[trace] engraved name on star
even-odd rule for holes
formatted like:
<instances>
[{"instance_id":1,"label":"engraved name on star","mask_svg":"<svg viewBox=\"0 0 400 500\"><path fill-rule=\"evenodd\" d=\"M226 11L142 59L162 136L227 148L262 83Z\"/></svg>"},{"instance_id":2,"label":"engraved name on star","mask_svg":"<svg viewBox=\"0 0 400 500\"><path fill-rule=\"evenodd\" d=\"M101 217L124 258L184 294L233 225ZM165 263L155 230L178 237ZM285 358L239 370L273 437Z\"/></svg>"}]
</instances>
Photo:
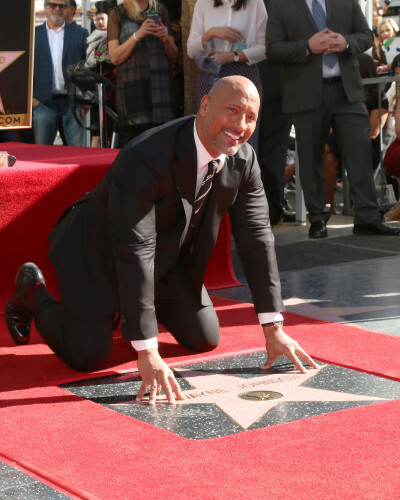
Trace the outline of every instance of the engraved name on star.
<instances>
[{"instance_id":1,"label":"engraved name on star","mask_svg":"<svg viewBox=\"0 0 400 500\"><path fill-rule=\"evenodd\" d=\"M327 366L323 365L317 369L309 369L306 374L295 371L273 373L269 372L264 375L245 379L230 375L179 368L175 370L194 387L183 392L187 400L177 401L177 405L206 404L214 404L233 421L245 430L250 427L274 407L284 402L312 402L385 401L384 398L365 396L302 386L303 383L312 378ZM267 390L277 394L271 394L278 399L242 398L247 393L259 393L261 397ZM157 398L157 404L166 404L166 397L162 395ZM141 403L133 401L124 404L141 404Z\"/></svg>"}]
</instances>

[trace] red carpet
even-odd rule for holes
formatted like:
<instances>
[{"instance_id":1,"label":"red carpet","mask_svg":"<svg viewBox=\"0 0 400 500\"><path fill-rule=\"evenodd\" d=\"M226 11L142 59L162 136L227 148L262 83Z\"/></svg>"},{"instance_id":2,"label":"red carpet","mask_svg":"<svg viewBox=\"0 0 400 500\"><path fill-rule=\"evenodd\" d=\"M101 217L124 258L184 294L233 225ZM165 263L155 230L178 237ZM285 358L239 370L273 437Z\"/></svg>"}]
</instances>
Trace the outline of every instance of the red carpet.
<instances>
[{"instance_id":1,"label":"red carpet","mask_svg":"<svg viewBox=\"0 0 400 500\"><path fill-rule=\"evenodd\" d=\"M117 154L119 150L54 146L43 146L12 143L6 143L1 146L18 158L14 167L0 169L0 284L0 311L2 312L6 301L12 292L12 286L18 266L27 261L33 261L41 268L46 278L47 285L52 293L56 294L56 289L54 271L47 257L48 249L48 234L65 209L91 189L101 180ZM211 289L238 285L232 266L229 221L226 216L222 222L216 247L212 255L206 275L206 286Z\"/></svg>"},{"instance_id":2,"label":"red carpet","mask_svg":"<svg viewBox=\"0 0 400 500\"><path fill-rule=\"evenodd\" d=\"M400 447L398 441L400 418L400 400L385 402L211 440L193 441L156 428L77 397L57 387L59 383L89 377L70 370L50 352L35 332L30 345L14 347L5 330L4 319L0 318L1 391L0 434L0 456L78 498L118 499L122 498L215 499L289 499L294 498L305 499L315 495L325 499L398 499L400 495L399 482ZM287 313L285 331L300 342L309 353L318 359L400 380L400 357L392 353L399 353L400 338L344 325L331 324ZM176 345L167 332L160 335L160 351L171 366L191 361L262 350L262 337L252 306L215 298L223 331L221 345L213 353L196 355ZM116 337L110 366L102 373L126 372L135 369L131 347Z\"/></svg>"}]
</instances>

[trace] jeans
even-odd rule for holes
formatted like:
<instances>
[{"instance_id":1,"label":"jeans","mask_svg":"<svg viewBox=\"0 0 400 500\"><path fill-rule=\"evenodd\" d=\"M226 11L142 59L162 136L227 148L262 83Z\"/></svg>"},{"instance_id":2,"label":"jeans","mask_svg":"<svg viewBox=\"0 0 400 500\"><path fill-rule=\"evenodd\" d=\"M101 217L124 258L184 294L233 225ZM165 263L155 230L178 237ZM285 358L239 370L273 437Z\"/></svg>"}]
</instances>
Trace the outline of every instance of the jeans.
<instances>
[{"instance_id":1,"label":"jeans","mask_svg":"<svg viewBox=\"0 0 400 500\"><path fill-rule=\"evenodd\" d=\"M82 146L83 136L83 128L79 126L74 117L70 108L68 96L57 97L53 98L51 106L47 106L40 102L37 106L33 108L33 116L34 130L36 138L36 144L49 145L53 145L59 126L59 122L61 122L66 140L69 146ZM77 111L77 116L80 117L80 109L78 106Z\"/></svg>"}]
</instances>

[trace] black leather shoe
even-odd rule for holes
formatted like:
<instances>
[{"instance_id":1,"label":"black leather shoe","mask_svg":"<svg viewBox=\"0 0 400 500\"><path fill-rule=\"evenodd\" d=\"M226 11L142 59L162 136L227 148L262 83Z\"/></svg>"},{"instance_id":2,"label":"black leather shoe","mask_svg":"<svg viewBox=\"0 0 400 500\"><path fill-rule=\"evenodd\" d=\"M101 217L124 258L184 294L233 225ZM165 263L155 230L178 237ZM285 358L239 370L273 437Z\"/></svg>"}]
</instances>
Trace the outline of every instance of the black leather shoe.
<instances>
[{"instance_id":1,"label":"black leather shoe","mask_svg":"<svg viewBox=\"0 0 400 500\"><path fill-rule=\"evenodd\" d=\"M18 345L24 345L28 343L31 329L31 325L33 318L32 296L37 287L34 285L41 284L45 286L45 279L38 267L32 263L25 263L18 271L15 280L16 289L14 293L5 306L4 314L7 327L14 341Z\"/></svg>"},{"instance_id":2,"label":"black leather shoe","mask_svg":"<svg viewBox=\"0 0 400 500\"><path fill-rule=\"evenodd\" d=\"M296 222L296 214L285 209L283 209L280 219L280 221L284 222L288 222L292 223Z\"/></svg>"},{"instance_id":3,"label":"black leather shoe","mask_svg":"<svg viewBox=\"0 0 400 500\"><path fill-rule=\"evenodd\" d=\"M377 220L369 223L358 224L354 224L353 231L354 234L366 234L385 235L394 236L400 234L400 228L391 227L381 221L378 218Z\"/></svg>"},{"instance_id":4,"label":"black leather shoe","mask_svg":"<svg viewBox=\"0 0 400 500\"><path fill-rule=\"evenodd\" d=\"M325 238L329 235L328 234L325 221L316 221L311 223L309 230L309 237L313 239L318 239Z\"/></svg>"}]
</instances>

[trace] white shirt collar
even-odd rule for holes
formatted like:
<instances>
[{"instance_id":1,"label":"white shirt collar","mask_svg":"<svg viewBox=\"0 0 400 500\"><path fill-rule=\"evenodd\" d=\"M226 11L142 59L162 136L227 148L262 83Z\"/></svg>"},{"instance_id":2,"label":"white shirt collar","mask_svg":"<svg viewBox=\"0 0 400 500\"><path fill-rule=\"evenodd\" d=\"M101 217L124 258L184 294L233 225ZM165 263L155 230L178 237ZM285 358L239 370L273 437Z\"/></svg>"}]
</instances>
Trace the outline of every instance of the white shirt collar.
<instances>
[{"instance_id":1,"label":"white shirt collar","mask_svg":"<svg viewBox=\"0 0 400 500\"><path fill-rule=\"evenodd\" d=\"M220 163L217 172L221 170L224 164L226 158L226 154L221 154L218 158L214 158L210 155L198 136L196 128L196 119L194 122L194 138L196 147L197 155L197 169L199 169L205 165L206 165L212 160L219 159Z\"/></svg>"},{"instance_id":2,"label":"white shirt collar","mask_svg":"<svg viewBox=\"0 0 400 500\"><path fill-rule=\"evenodd\" d=\"M64 31L65 27L65 20L63 23L59 28L56 29L58 30L53 30L50 28L49 27L47 21L46 22L46 28L49 33L49 31L53 31L57 32Z\"/></svg>"}]
</instances>

